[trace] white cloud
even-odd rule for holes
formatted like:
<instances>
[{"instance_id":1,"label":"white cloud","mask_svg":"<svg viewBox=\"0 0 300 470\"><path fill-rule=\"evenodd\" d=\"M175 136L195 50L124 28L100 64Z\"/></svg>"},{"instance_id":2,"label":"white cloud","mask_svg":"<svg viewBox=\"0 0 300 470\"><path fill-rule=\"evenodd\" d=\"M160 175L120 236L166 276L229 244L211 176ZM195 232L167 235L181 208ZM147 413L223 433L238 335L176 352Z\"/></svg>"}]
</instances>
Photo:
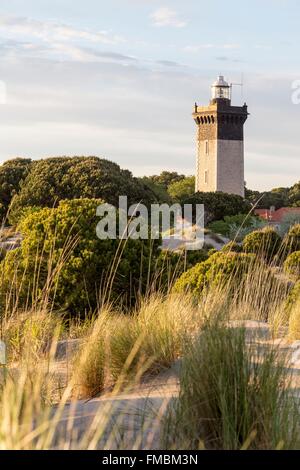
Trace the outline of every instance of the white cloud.
<instances>
[{"instance_id":1,"label":"white cloud","mask_svg":"<svg viewBox=\"0 0 300 470\"><path fill-rule=\"evenodd\" d=\"M178 28L181 28L186 26L187 22L180 19L178 16L177 12L167 7L161 7L151 14L150 16L152 20L153 25L159 27L170 26Z\"/></svg>"},{"instance_id":2,"label":"white cloud","mask_svg":"<svg viewBox=\"0 0 300 470\"><path fill-rule=\"evenodd\" d=\"M100 61L112 62L131 63L136 60L134 57L113 52L100 50L102 47L113 46L120 43L125 42L124 38L106 31L91 31L49 21L41 21L24 17L0 16L0 34L5 37L5 41L1 41L0 48L4 55L16 57L31 57L56 60L66 60L82 62L102 62Z\"/></svg>"},{"instance_id":3,"label":"white cloud","mask_svg":"<svg viewBox=\"0 0 300 470\"><path fill-rule=\"evenodd\" d=\"M36 38L46 42L50 42L53 40L59 41L78 40L84 40L95 43L110 44L116 44L124 41L124 39L117 35L112 34L106 31L97 31L95 32L83 29L76 28L69 25L52 22L41 21L25 17L0 16L0 31L6 33L9 37L13 36L14 38L18 36Z\"/></svg>"}]
</instances>

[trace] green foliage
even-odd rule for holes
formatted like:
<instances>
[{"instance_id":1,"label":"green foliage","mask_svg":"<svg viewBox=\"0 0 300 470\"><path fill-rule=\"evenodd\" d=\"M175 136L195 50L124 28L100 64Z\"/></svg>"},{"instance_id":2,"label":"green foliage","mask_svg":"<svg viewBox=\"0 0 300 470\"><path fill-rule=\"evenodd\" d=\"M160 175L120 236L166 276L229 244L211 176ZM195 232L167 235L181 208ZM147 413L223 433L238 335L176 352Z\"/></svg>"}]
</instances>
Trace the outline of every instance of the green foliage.
<instances>
[{"instance_id":1,"label":"green foliage","mask_svg":"<svg viewBox=\"0 0 300 470\"><path fill-rule=\"evenodd\" d=\"M163 171L160 175L155 175L148 177L151 180L155 183L160 185L164 187L165 190L169 189L168 188L171 184L182 180L185 179L185 175L180 175L176 172Z\"/></svg>"},{"instance_id":2,"label":"green foliage","mask_svg":"<svg viewBox=\"0 0 300 470\"><path fill-rule=\"evenodd\" d=\"M7 353L10 362L27 360L40 362L43 355L49 349L55 336L59 337L59 334L62 330L62 326L61 319L57 316L47 311L29 311L23 313L19 312L10 318L6 319L3 326L3 338L7 346Z\"/></svg>"},{"instance_id":3,"label":"green foliage","mask_svg":"<svg viewBox=\"0 0 300 470\"><path fill-rule=\"evenodd\" d=\"M283 236L290 230L290 228L296 224L300 224L300 213L294 213L293 212L285 214L280 225L279 230L279 231L282 237Z\"/></svg>"},{"instance_id":4,"label":"green foliage","mask_svg":"<svg viewBox=\"0 0 300 470\"><path fill-rule=\"evenodd\" d=\"M242 246L236 242L234 241L230 241L222 247L221 251L224 252L230 252L241 253L242 251Z\"/></svg>"},{"instance_id":5,"label":"green foliage","mask_svg":"<svg viewBox=\"0 0 300 470\"><path fill-rule=\"evenodd\" d=\"M0 166L0 216L1 220L6 216L9 206L13 196L19 192L21 183L25 179L28 174L33 163L32 163L31 159L20 158L16 158L5 162Z\"/></svg>"},{"instance_id":6,"label":"green foliage","mask_svg":"<svg viewBox=\"0 0 300 470\"><path fill-rule=\"evenodd\" d=\"M254 253L262 257L268 261L271 261L273 257L277 254L280 248L281 244L281 239L275 230L271 227L265 227L264 229L255 231L251 233L246 236L243 242L243 250L247 253Z\"/></svg>"},{"instance_id":7,"label":"green foliage","mask_svg":"<svg viewBox=\"0 0 300 470\"><path fill-rule=\"evenodd\" d=\"M284 238L283 243L285 249L287 253L289 253L300 250L300 224L295 224L290 228L288 232Z\"/></svg>"},{"instance_id":8,"label":"green foliage","mask_svg":"<svg viewBox=\"0 0 300 470\"><path fill-rule=\"evenodd\" d=\"M155 182L151 177L147 177L145 176L141 178L138 179L152 192L156 200L156 202L161 203L170 203L171 199L164 185L160 183Z\"/></svg>"},{"instance_id":9,"label":"green foliage","mask_svg":"<svg viewBox=\"0 0 300 470\"><path fill-rule=\"evenodd\" d=\"M176 201L180 202L192 196L195 192L195 177L193 176L189 176L182 179L179 181L174 182L168 186L168 193L173 200Z\"/></svg>"},{"instance_id":10,"label":"green foliage","mask_svg":"<svg viewBox=\"0 0 300 470\"><path fill-rule=\"evenodd\" d=\"M208 258L207 260L196 265L184 273L182 275L176 282L174 286L174 292L190 292L198 298L204 290L215 286L223 286L233 279L237 286L239 286L243 277L248 271L253 264L255 256L251 254L228 252L217 252Z\"/></svg>"},{"instance_id":11,"label":"green foliage","mask_svg":"<svg viewBox=\"0 0 300 470\"><path fill-rule=\"evenodd\" d=\"M197 192L193 196L186 199L181 202L192 204L204 204L205 210L205 223L208 224L211 222L222 219L226 216L233 216L239 214L244 214L248 212L251 208L251 207L248 201L244 200L241 196L219 192L209 192L205 193Z\"/></svg>"},{"instance_id":12,"label":"green foliage","mask_svg":"<svg viewBox=\"0 0 300 470\"><path fill-rule=\"evenodd\" d=\"M300 181L298 182L290 188L289 193L289 204L295 207L300 207Z\"/></svg>"},{"instance_id":13,"label":"green foliage","mask_svg":"<svg viewBox=\"0 0 300 470\"><path fill-rule=\"evenodd\" d=\"M186 297L153 295L143 301L131 315L124 315L113 310L102 309L95 321L91 333L74 362L74 382L78 388L79 396L89 398L94 396L105 388L117 382L119 387L123 387L129 384L135 384L140 377L146 373L148 377L170 367L178 357L182 355L185 344L202 324L203 319L192 300Z\"/></svg>"},{"instance_id":14,"label":"green foliage","mask_svg":"<svg viewBox=\"0 0 300 470\"><path fill-rule=\"evenodd\" d=\"M4 261L4 259L6 255L6 249L2 247L0 247L0 263L3 259Z\"/></svg>"},{"instance_id":15,"label":"green foliage","mask_svg":"<svg viewBox=\"0 0 300 470\"><path fill-rule=\"evenodd\" d=\"M219 233L223 235L232 239L236 237L240 240L239 231L244 236L254 230L263 226L264 222L260 221L257 217L251 216L246 215L248 214L238 214L230 216L225 216L223 220L218 220L209 224L209 229L215 233Z\"/></svg>"},{"instance_id":16,"label":"green foliage","mask_svg":"<svg viewBox=\"0 0 300 470\"><path fill-rule=\"evenodd\" d=\"M208 255L207 250L202 249L198 250L187 251L177 252L167 251L165 250L161 252L157 260L157 265L156 270L158 278L158 285L160 289L164 290L171 287L174 283L181 275L185 271L189 269L199 263L204 261L208 259Z\"/></svg>"},{"instance_id":17,"label":"green foliage","mask_svg":"<svg viewBox=\"0 0 300 470\"><path fill-rule=\"evenodd\" d=\"M128 170L123 170L115 163L96 157L62 157L42 160L36 162L22 184L21 190L12 200L9 220L13 223L17 222L23 209L28 206L51 207L56 207L60 200L84 198L102 199L116 206L120 195L127 195L129 204L138 203L142 201L147 204L155 200L153 193L140 181L132 176Z\"/></svg>"},{"instance_id":18,"label":"green foliage","mask_svg":"<svg viewBox=\"0 0 300 470\"><path fill-rule=\"evenodd\" d=\"M298 307L297 312L294 313L299 317L300 317L300 314L299 310L300 306L300 280L298 280L295 284L290 293L287 300L287 306L288 310L289 310L294 307Z\"/></svg>"},{"instance_id":19,"label":"green foliage","mask_svg":"<svg viewBox=\"0 0 300 470\"><path fill-rule=\"evenodd\" d=\"M287 258L284 263L284 269L287 274L300 278L300 251L295 251L290 254Z\"/></svg>"},{"instance_id":20,"label":"green foliage","mask_svg":"<svg viewBox=\"0 0 300 470\"><path fill-rule=\"evenodd\" d=\"M295 207L300 206L300 182L299 182L289 188L275 188L270 191L260 193L259 191L253 191L246 188L245 195L247 200L252 204L256 204L256 208L269 208L273 205L277 209L284 207Z\"/></svg>"},{"instance_id":21,"label":"green foliage","mask_svg":"<svg viewBox=\"0 0 300 470\"><path fill-rule=\"evenodd\" d=\"M3 263L4 279L9 288L15 276L20 290L20 299L23 303L28 302L28 295L34 297L30 299L31 303L41 298L47 294L49 301L54 302L55 307L67 310L74 314L82 314L86 311L94 310L103 299L110 294L110 269L118 248L123 247L118 256L118 262L113 269L114 282L112 287L111 300L121 298L129 305L138 292L145 292L148 278L154 266L157 246L152 246L151 241L135 240L129 239L121 242L109 239L103 240L98 239L96 235L96 226L99 220L96 215L96 207L103 201L95 199L75 199L70 201L66 200L60 202L57 208L44 208L23 218L18 228L24 238L21 247L8 253Z\"/></svg>"}]
</instances>

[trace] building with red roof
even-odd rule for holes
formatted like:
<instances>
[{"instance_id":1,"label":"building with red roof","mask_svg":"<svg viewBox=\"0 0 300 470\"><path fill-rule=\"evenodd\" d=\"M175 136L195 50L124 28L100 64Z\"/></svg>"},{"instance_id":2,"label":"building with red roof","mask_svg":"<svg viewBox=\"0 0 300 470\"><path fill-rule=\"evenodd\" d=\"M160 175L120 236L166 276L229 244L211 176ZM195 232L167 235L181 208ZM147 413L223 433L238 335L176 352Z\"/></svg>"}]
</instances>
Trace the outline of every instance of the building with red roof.
<instances>
[{"instance_id":1,"label":"building with red roof","mask_svg":"<svg viewBox=\"0 0 300 470\"><path fill-rule=\"evenodd\" d=\"M270 223L274 224L279 225L283 222L286 215L291 214L299 215L299 219L300 217L300 207L283 207L279 209L275 210L275 209L276 208L272 207L269 209L255 209L255 214L262 218Z\"/></svg>"}]
</instances>

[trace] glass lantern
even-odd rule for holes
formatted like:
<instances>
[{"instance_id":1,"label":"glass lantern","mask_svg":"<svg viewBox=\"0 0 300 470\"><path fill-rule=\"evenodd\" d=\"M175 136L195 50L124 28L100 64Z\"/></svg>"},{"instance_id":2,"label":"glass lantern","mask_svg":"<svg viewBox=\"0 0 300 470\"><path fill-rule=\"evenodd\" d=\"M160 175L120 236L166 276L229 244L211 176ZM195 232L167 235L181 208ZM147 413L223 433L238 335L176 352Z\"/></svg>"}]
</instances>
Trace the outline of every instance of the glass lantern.
<instances>
[{"instance_id":1,"label":"glass lantern","mask_svg":"<svg viewBox=\"0 0 300 470\"><path fill-rule=\"evenodd\" d=\"M217 80L213 83L212 87L212 99L225 99L230 100L231 98L231 94L230 92L231 88L229 84L225 81L223 76L219 76Z\"/></svg>"}]
</instances>

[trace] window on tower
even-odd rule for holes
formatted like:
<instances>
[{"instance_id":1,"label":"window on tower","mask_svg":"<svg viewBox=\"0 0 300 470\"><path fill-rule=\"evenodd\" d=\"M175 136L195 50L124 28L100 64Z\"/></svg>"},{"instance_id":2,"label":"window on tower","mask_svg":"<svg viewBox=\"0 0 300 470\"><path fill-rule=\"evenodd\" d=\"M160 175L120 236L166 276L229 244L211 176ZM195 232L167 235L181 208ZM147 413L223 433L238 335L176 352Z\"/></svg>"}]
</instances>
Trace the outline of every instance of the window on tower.
<instances>
[{"instance_id":1,"label":"window on tower","mask_svg":"<svg viewBox=\"0 0 300 470\"><path fill-rule=\"evenodd\" d=\"M208 184L208 170L205 170L204 175L204 180L205 184Z\"/></svg>"},{"instance_id":2,"label":"window on tower","mask_svg":"<svg viewBox=\"0 0 300 470\"><path fill-rule=\"evenodd\" d=\"M205 152L207 156L209 153L209 142L207 139L205 142Z\"/></svg>"}]
</instances>

